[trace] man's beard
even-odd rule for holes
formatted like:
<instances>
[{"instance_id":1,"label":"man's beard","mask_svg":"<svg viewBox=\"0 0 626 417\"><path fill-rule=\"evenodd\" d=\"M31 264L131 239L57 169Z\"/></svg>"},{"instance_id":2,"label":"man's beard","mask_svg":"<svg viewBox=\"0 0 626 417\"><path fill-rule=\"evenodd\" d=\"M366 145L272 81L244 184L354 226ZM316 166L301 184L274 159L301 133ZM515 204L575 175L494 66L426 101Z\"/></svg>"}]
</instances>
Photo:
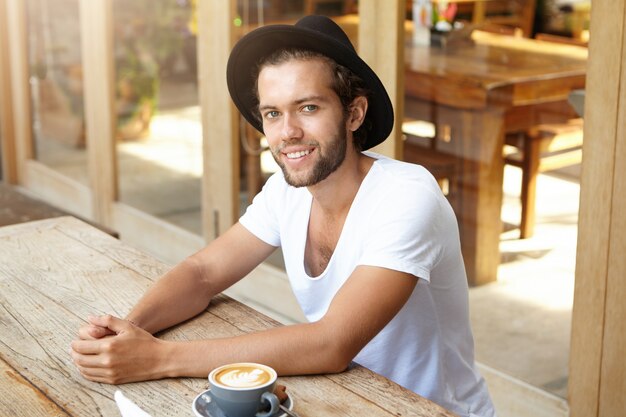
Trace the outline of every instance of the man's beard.
<instances>
[{"instance_id":1,"label":"man's beard","mask_svg":"<svg viewBox=\"0 0 626 417\"><path fill-rule=\"evenodd\" d=\"M282 171L285 179L288 184L295 187L306 187L314 185L322 181L339 168L345 159L347 147L347 131L344 120L337 128L337 133L324 150L319 145L319 143L315 141L310 144L316 145L319 155L317 162L310 172L306 176L298 178L300 176L290 173L279 158L280 148L276 150L272 150L272 155Z\"/></svg>"}]
</instances>

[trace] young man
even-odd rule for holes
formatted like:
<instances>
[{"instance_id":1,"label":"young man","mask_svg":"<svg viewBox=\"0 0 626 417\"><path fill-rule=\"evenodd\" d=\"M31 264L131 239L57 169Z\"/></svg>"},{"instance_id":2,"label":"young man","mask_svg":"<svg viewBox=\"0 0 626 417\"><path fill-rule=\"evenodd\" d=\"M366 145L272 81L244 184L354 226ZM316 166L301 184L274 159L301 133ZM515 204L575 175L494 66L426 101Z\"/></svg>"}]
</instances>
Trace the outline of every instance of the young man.
<instances>
[{"instance_id":1,"label":"young man","mask_svg":"<svg viewBox=\"0 0 626 417\"><path fill-rule=\"evenodd\" d=\"M268 364L283 375L343 372L352 360L379 373L461 415L495 415L485 384L474 367L473 342L468 315L468 293L455 216L431 175L421 167L361 151L382 142L392 130L393 112L387 93L376 75L358 56L343 31L328 18L310 15L294 25L267 26L247 34L233 49L228 66L228 85L234 102L247 120L266 135L274 157L283 171L273 175L237 224L202 250L173 268L148 291L124 320L109 316L91 317L72 344L72 356L80 372L90 380L113 383L181 376L205 377L215 367L228 362L251 361ZM290 282L309 322L231 338L185 342L163 341L151 335L201 313L215 296L248 274L278 246L282 247Z\"/></svg>"}]
</instances>

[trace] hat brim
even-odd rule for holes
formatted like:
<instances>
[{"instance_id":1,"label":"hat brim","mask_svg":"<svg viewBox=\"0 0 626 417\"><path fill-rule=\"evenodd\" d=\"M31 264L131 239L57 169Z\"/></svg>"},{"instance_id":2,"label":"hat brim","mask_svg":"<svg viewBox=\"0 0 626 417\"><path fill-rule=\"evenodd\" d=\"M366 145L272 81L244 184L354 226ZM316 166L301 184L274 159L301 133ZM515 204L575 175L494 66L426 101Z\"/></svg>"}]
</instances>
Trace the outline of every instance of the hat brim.
<instances>
[{"instance_id":1,"label":"hat brim","mask_svg":"<svg viewBox=\"0 0 626 417\"><path fill-rule=\"evenodd\" d=\"M315 51L327 56L349 69L362 79L371 92L369 99L366 120L370 121L371 130L368 131L363 150L368 149L384 141L390 133L393 127L393 108L388 95L381 81L371 68L357 55L355 51L332 37L316 31L291 25L268 25L247 34L236 44L231 53L227 67L227 82L229 91L235 104L247 121L263 134L262 122L255 117L257 101L255 94L255 86L256 80L252 78L251 72L261 59L279 49L287 47L292 47Z\"/></svg>"}]
</instances>

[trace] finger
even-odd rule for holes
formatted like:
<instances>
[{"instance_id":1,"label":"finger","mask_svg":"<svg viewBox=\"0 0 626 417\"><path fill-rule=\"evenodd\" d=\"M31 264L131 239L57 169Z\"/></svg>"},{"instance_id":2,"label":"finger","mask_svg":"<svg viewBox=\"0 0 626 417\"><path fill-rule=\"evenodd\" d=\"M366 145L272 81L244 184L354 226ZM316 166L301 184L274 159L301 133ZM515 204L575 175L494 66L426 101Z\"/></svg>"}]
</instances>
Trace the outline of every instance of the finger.
<instances>
[{"instance_id":1,"label":"finger","mask_svg":"<svg viewBox=\"0 0 626 417\"><path fill-rule=\"evenodd\" d=\"M84 368L103 369L110 369L110 363L105 359L103 355L99 354L90 354L92 355L78 353L75 351L71 351L70 354L74 363L78 367Z\"/></svg>"},{"instance_id":2,"label":"finger","mask_svg":"<svg viewBox=\"0 0 626 417\"><path fill-rule=\"evenodd\" d=\"M90 340L97 339L91 333L91 328L95 326L88 324L90 325L85 325L80 327L78 333L78 335L79 339L84 340Z\"/></svg>"},{"instance_id":3,"label":"finger","mask_svg":"<svg viewBox=\"0 0 626 417\"><path fill-rule=\"evenodd\" d=\"M101 353L110 350L110 345L108 341L97 339L99 340L75 340L71 342L71 346L72 350L79 354L88 355L93 355Z\"/></svg>"},{"instance_id":4,"label":"finger","mask_svg":"<svg viewBox=\"0 0 626 417\"><path fill-rule=\"evenodd\" d=\"M76 367L78 370L85 378L90 379L98 377L104 377L105 375L105 370L101 368L93 368L82 366L81 366L77 364Z\"/></svg>"},{"instance_id":5,"label":"finger","mask_svg":"<svg viewBox=\"0 0 626 417\"><path fill-rule=\"evenodd\" d=\"M101 327L107 328L113 332L119 333L130 328L134 327L131 323L125 320L115 317L111 315L105 315L101 316L93 316L87 317L91 324Z\"/></svg>"},{"instance_id":6,"label":"finger","mask_svg":"<svg viewBox=\"0 0 626 417\"><path fill-rule=\"evenodd\" d=\"M129 377L119 373L112 369L100 368L95 368L77 367L82 376L91 381L117 385L132 382L137 379Z\"/></svg>"},{"instance_id":7,"label":"finger","mask_svg":"<svg viewBox=\"0 0 626 417\"><path fill-rule=\"evenodd\" d=\"M114 335L115 333L109 329L103 327L97 326L90 324L86 325L80 327L78 334L79 338L83 340L91 340L100 339L106 336L110 335Z\"/></svg>"},{"instance_id":8,"label":"finger","mask_svg":"<svg viewBox=\"0 0 626 417\"><path fill-rule=\"evenodd\" d=\"M107 368L100 368L88 366L76 365L76 367L81 374L83 376L88 379L93 380L94 378L98 378L102 379L107 378L111 378L111 370Z\"/></svg>"}]
</instances>

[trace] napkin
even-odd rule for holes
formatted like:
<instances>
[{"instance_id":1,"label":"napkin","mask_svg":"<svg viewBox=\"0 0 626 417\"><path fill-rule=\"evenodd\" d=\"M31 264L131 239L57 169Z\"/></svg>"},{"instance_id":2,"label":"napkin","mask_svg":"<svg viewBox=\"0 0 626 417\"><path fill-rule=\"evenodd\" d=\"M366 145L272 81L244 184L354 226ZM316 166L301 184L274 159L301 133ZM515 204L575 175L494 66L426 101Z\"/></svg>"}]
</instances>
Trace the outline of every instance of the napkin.
<instances>
[{"instance_id":1,"label":"napkin","mask_svg":"<svg viewBox=\"0 0 626 417\"><path fill-rule=\"evenodd\" d=\"M122 417L152 417L148 413L143 410L129 399L119 390L117 390L114 395L115 400L121 413Z\"/></svg>"}]
</instances>

